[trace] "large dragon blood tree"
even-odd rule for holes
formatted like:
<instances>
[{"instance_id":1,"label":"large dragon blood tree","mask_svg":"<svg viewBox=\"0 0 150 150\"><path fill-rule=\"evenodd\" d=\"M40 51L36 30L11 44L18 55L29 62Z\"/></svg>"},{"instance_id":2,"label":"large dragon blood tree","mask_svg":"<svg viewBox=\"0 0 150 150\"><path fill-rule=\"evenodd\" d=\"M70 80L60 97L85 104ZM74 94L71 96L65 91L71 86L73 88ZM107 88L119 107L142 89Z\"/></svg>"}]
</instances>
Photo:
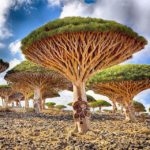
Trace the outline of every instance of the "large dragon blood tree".
<instances>
[{"instance_id":1,"label":"large dragon blood tree","mask_svg":"<svg viewBox=\"0 0 150 150\"><path fill-rule=\"evenodd\" d=\"M1 59L0 60L0 73L4 71L9 67L9 63L5 62Z\"/></svg>"},{"instance_id":2,"label":"large dragon blood tree","mask_svg":"<svg viewBox=\"0 0 150 150\"><path fill-rule=\"evenodd\" d=\"M89 77L95 73L99 70L112 66L121 62L131 57L133 53L137 52L144 48L147 42L144 38L140 36L131 29L125 26L114 21L109 21L101 19L92 18L70 17L66 17L68 18L58 19L48 23L39 28L31 33L26 37L22 41L22 51L26 56L26 58L38 64L40 64L48 68L53 69L64 75L67 79L71 81L73 85L74 97L74 117L76 126L75 131L79 132L84 133L89 130L89 109L86 102L85 83Z\"/></svg>"},{"instance_id":3,"label":"large dragon blood tree","mask_svg":"<svg viewBox=\"0 0 150 150\"><path fill-rule=\"evenodd\" d=\"M56 72L42 67L29 61L23 61L22 63L14 67L12 70L8 71L5 77L6 80L10 83L14 84L18 83L21 84L22 82L22 85L27 86L34 90L34 104L35 112L38 113L41 111L40 105L42 98L42 93L43 93L45 88L50 87L53 89L57 89L61 90L66 89L69 83L62 75Z\"/></svg>"},{"instance_id":4,"label":"large dragon blood tree","mask_svg":"<svg viewBox=\"0 0 150 150\"><path fill-rule=\"evenodd\" d=\"M92 89L96 92L97 92L102 88L114 91L114 95L117 95L116 101L121 102L123 103L126 111L126 120L136 121L136 119L133 107L133 98L139 93L146 89L150 88L150 65L143 65L133 64L130 64L126 65L120 65L109 68L102 71L90 78L88 84L90 84L91 88Z\"/></svg>"},{"instance_id":5,"label":"large dragon blood tree","mask_svg":"<svg viewBox=\"0 0 150 150\"><path fill-rule=\"evenodd\" d=\"M12 88L8 85L0 85L0 97L1 97L5 108L8 108L9 98L9 97L12 93Z\"/></svg>"}]
</instances>

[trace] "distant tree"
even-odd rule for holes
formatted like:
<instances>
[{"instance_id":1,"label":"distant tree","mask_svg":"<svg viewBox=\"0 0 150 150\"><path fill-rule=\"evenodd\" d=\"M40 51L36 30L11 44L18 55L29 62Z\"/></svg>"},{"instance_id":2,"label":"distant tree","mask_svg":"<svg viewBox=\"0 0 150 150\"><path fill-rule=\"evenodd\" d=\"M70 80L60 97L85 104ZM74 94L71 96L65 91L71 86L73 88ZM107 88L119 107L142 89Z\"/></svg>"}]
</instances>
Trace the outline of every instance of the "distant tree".
<instances>
[{"instance_id":1,"label":"distant tree","mask_svg":"<svg viewBox=\"0 0 150 150\"><path fill-rule=\"evenodd\" d=\"M145 107L142 103L135 101L133 101L133 104L135 112L145 112L146 110L145 111Z\"/></svg>"},{"instance_id":2,"label":"distant tree","mask_svg":"<svg viewBox=\"0 0 150 150\"><path fill-rule=\"evenodd\" d=\"M97 100L96 102L98 108L99 106L100 113L101 111L102 106L103 107L107 107L112 106L110 103L104 100Z\"/></svg>"},{"instance_id":3,"label":"distant tree","mask_svg":"<svg viewBox=\"0 0 150 150\"><path fill-rule=\"evenodd\" d=\"M150 106L149 108L149 113L150 111Z\"/></svg>"},{"instance_id":4,"label":"distant tree","mask_svg":"<svg viewBox=\"0 0 150 150\"><path fill-rule=\"evenodd\" d=\"M64 105L57 105L54 107L60 110L62 110L66 108L66 106Z\"/></svg>"},{"instance_id":5,"label":"distant tree","mask_svg":"<svg viewBox=\"0 0 150 150\"><path fill-rule=\"evenodd\" d=\"M66 105L71 106L72 106L72 102L71 102Z\"/></svg>"},{"instance_id":6,"label":"distant tree","mask_svg":"<svg viewBox=\"0 0 150 150\"><path fill-rule=\"evenodd\" d=\"M97 106L98 108L97 103L98 102L91 102L90 104L89 102L89 107L93 109L93 113L94 111L94 110Z\"/></svg>"},{"instance_id":7,"label":"distant tree","mask_svg":"<svg viewBox=\"0 0 150 150\"><path fill-rule=\"evenodd\" d=\"M44 104L49 108L55 108L53 107L57 104L53 102L48 102Z\"/></svg>"}]
</instances>

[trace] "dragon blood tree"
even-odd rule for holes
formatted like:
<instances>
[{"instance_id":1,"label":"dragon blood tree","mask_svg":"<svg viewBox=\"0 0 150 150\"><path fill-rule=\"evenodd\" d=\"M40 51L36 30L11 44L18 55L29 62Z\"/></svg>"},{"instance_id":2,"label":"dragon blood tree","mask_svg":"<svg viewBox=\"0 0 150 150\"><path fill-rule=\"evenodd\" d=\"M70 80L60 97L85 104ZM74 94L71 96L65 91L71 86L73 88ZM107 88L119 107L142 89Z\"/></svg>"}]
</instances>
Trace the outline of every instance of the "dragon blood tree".
<instances>
[{"instance_id":1,"label":"dragon blood tree","mask_svg":"<svg viewBox=\"0 0 150 150\"><path fill-rule=\"evenodd\" d=\"M2 101L4 100L4 107L7 108L8 108L9 98L9 97L12 93L12 88L8 85L0 85L0 96L3 100Z\"/></svg>"},{"instance_id":2,"label":"dragon blood tree","mask_svg":"<svg viewBox=\"0 0 150 150\"><path fill-rule=\"evenodd\" d=\"M9 103L12 103L14 106L14 102L16 102L16 106L17 106L21 107L21 101L24 100L24 97L22 93L16 92L15 93L13 92L9 97Z\"/></svg>"},{"instance_id":3,"label":"dragon blood tree","mask_svg":"<svg viewBox=\"0 0 150 150\"><path fill-rule=\"evenodd\" d=\"M0 60L0 73L4 71L9 67L9 63L5 62L1 59Z\"/></svg>"},{"instance_id":4,"label":"dragon blood tree","mask_svg":"<svg viewBox=\"0 0 150 150\"><path fill-rule=\"evenodd\" d=\"M150 88L150 65L142 65L130 64L128 65L120 65L109 68L102 71L98 73L90 79L88 84L90 84L91 88L92 89L98 91L98 88L107 88L112 90L113 91L115 96L117 94L118 97L117 97L116 101L121 102L123 103L126 111L126 120L136 121L135 115L133 107L133 98L139 93L146 89Z\"/></svg>"},{"instance_id":5,"label":"dragon blood tree","mask_svg":"<svg viewBox=\"0 0 150 150\"><path fill-rule=\"evenodd\" d=\"M51 87L53 89L57 89L61 90L67 88L67 86L69 83L62 75L54 71L46 69L31 62L27 61L23 61L23 62L12 69L13 70L8 71L5 77L6 80L10 83L14 84L18 83L20 84L21 82L24 86L28 85L27 86L34 90L34 104L35 112L38 113L41 111L40 105L42 97L42 93L43 93L45 88L47 87Z\"/></svg>"},{"instance_id":6,"label":"dragon blood tree","mask_svg":"<svg viewBox=\"0 0 150 150\"><path fill-rule=\"evenodd\" d=\"M60 97L58 96L60 96L58 92L55 90L48 89L43 91L45 92L42 94L42 102L41 106L42 104L42 109L45 109L45 102L46 98Z\"/></svg>"},{"instance_id":7,"label":"dragon blood tree","mask_svg":"<svg viewBox=\"0 0 150 150\"><path fill-rule=\"evenodd\" d=\"M140 36L131 29L125 26L120 24L113 21L108 21L101 19L92 18L70 17L66 17L68 18L58 19L48 23L34 31L22 40L22 51L26 56L26 58L38 64L40 64L48 68L53 69L64 75L67 79L71 81L73 85L74 97L74 117L76 126L75 131L79 132L84 133L89 130L89 110L88 106L86 102L85 83L89 77L95 73L99 70L112 66L121 62L131 57L133 53L137 52L144 48L147 42L144 38Z\"/></svg>"},{"instance_id":8,"label":"dragon blood tree","mask_svg":"<svg viewBox=\"0 0 150 150\"><path fill-rule=\"evenodd\" d=\"M114 90L113 91L110 87L106 87L102 85L104 84L99 84L96 86L97 85L92 85L90 88L95 92L103 95L109 98L110 101L111 99L111 101L113 105L112 104L114 114L117 110L117 106L116 105L118 96Z\"/></svg>"},{"instance_id":9,"label":"dragon blood tree","mask_svg":"<svg viewBox=\"0 0 150 150\"><path fill-rule=\"evenodd\" d=\"M25 109L27 110L29 107L29 100L28 102L29 98L33 92L30 86L28 86L28 84L23 83L25 82L17 82L12 84L11 85L13 90L19 92L23 94L25 103Z\"/></svg>"}]
</instances>

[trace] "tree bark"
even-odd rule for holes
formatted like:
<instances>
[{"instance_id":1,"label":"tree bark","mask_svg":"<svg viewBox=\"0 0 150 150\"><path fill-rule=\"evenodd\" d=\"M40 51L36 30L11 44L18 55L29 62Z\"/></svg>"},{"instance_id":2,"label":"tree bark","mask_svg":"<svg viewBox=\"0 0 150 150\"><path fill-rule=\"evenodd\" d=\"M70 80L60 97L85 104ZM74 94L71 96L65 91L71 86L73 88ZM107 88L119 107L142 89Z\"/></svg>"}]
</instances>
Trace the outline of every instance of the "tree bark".
<instances>
[{"instance_id":1,"label":"tree bark","mask_svg":"<svg viewBox=\"0 0 150 150\"><path fill-rule=\"evenodd\" d=\"M113 113L116 113L117 111L117 107L115 102L113 101L112 100L113 106L112 104L113 109Z\"/></svg>"},{"instance_id":2,"label":"tree bark","mask_svg":"<svg viewBox=\"0 0 150 150\"><path fill-rule=\"evenodd\" d=\"M42 102L42 109L45 109L45 99L43 99Z\"/></svg>"},{"instance_id":3,"label":"tree bark","mask_svg":"<svg viewBox=\"0 0 150 150\"><path fill-rule=\"evenodd\" d=\"M77 85L73 85L73 91L74 99L74 103L77 102L81 101L80 100L81 98L81 100L86 102L87 106L88 105L87 100L85 88L85 83L81 82L83 83L81 83ZM84 133L86 133L89 129L90 123L89 121L90 117L86 116L82 118L82 120L79 118L75 119L75 132ZM75 114L77 112L74 108L73 113Z\"/></svg>"},{"instance_id":4,"label":"tree bark","mask_svg":"<svg viewBox=\"0 0 150 150\"><path fill-rule=\"evenodd\" d=\"M8 97L5 97L5 108L8 108Z\"/></svg>"},{"instance_id":5,"label":"tree bark","mask_svg":"<svg viewBox=\"0 0 150 150\"><path fill-rule=\"evenodd\" d=\"M37 86L34 90L34 105L35 113L40 113L41 109L40 108L40 99L41 95L40 97L41 93L40 87L39 89Z\"/></svg>"},{"instance_id":6,"label":"tree bark","mask_svg":"<svg viewBox=\"0 0 150 150\"><path fill-rule=\"evenodd\" d=\"M133 105L130 101L129 103L126 103L125 106L125 120L128 121L136 122L135 112L134 111Z\"/></svg>"},{"instance_id":7,"label":"tree bark","mask_svg":"<svg viewBox=\"0 0 150 150\"><path fill-rule=\"evenodd\" d=\"M29 107L29 102L26 96L25 97L25 109L27 110Z\"/></svg>"}]
</instances>

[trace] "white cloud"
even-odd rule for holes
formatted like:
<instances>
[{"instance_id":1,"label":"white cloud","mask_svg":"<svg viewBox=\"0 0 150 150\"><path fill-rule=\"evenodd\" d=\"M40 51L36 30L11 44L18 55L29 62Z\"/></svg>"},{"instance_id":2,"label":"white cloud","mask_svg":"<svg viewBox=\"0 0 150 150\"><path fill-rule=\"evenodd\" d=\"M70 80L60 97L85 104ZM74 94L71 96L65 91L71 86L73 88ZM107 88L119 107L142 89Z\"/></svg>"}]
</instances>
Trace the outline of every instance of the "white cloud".
<instances>
[{"instance_id":1,"label":"white cloud","mask_svg":"<svg viewBox=\"0 0 150 150\"><path fill-rule=\"evenodd\" d=\"M150 93L150 89L146 89L148 90L145 90L141 92L137 95L134 97L134 99L142 103L143 103L146 108L147 111L150 106L150 99L149 101Z\"/></svg>"},{"instance_id":2,"label":"white cloud","mask_svg":"<svg viewBox=\"0 0 150 150\"><path fill-rule=\"evenodd\" d=\"M20 52L21 45L21 41L19 40L17 40L9 44L9 48L12 54L16 54L19 50Z\"/></svg>"},{"instance_id":3,"label":"white cloud","mask_svg":"<svg viewBox=\"0 0 150 150\"><path fill-rule=\"evenodd\" d=\"M12 69L14 67L18 64L21 63L21 60L15 58L9 62L9 66L8 70Z\"/></svg>"},{"instance_id":4,"label":"white cloud","mask_svg":"<svg viewBox=\"0 0 150 150\"><path fill-rule=\"evenodd\" d=\"M31 0L3 0L3 1L1 0L0 5L0 39L5 39L11 36L12 36L12 34L11 29L10 31L7 27L7 20L9 13L10 9L13 8L11 9L16 9L23 4L30 4L31 2Z\"/></svg>"},{"instance_id":5,"label":"white cloud","mask_svg":"<svg viewBox=\"0 0 150 150\"><path fill-rule=\"evenodd\" d=\"M60 6L62 1L63 0L48 0L48 4L51 6Z\"/></svg>"},{"instance_id":6,"label":"white cloud","mask_svg":"<svg viewBox=\"0 0 150 150\"><path fill-rule=\"evenodd\" d=\"M16 40L16 41L10 43L8 47L11 53L14 55L18 53L20 57L21 60L25 60L25 56L22 54L21 49L21 41L20 40Z\"/></svg>"}]
</instances>

